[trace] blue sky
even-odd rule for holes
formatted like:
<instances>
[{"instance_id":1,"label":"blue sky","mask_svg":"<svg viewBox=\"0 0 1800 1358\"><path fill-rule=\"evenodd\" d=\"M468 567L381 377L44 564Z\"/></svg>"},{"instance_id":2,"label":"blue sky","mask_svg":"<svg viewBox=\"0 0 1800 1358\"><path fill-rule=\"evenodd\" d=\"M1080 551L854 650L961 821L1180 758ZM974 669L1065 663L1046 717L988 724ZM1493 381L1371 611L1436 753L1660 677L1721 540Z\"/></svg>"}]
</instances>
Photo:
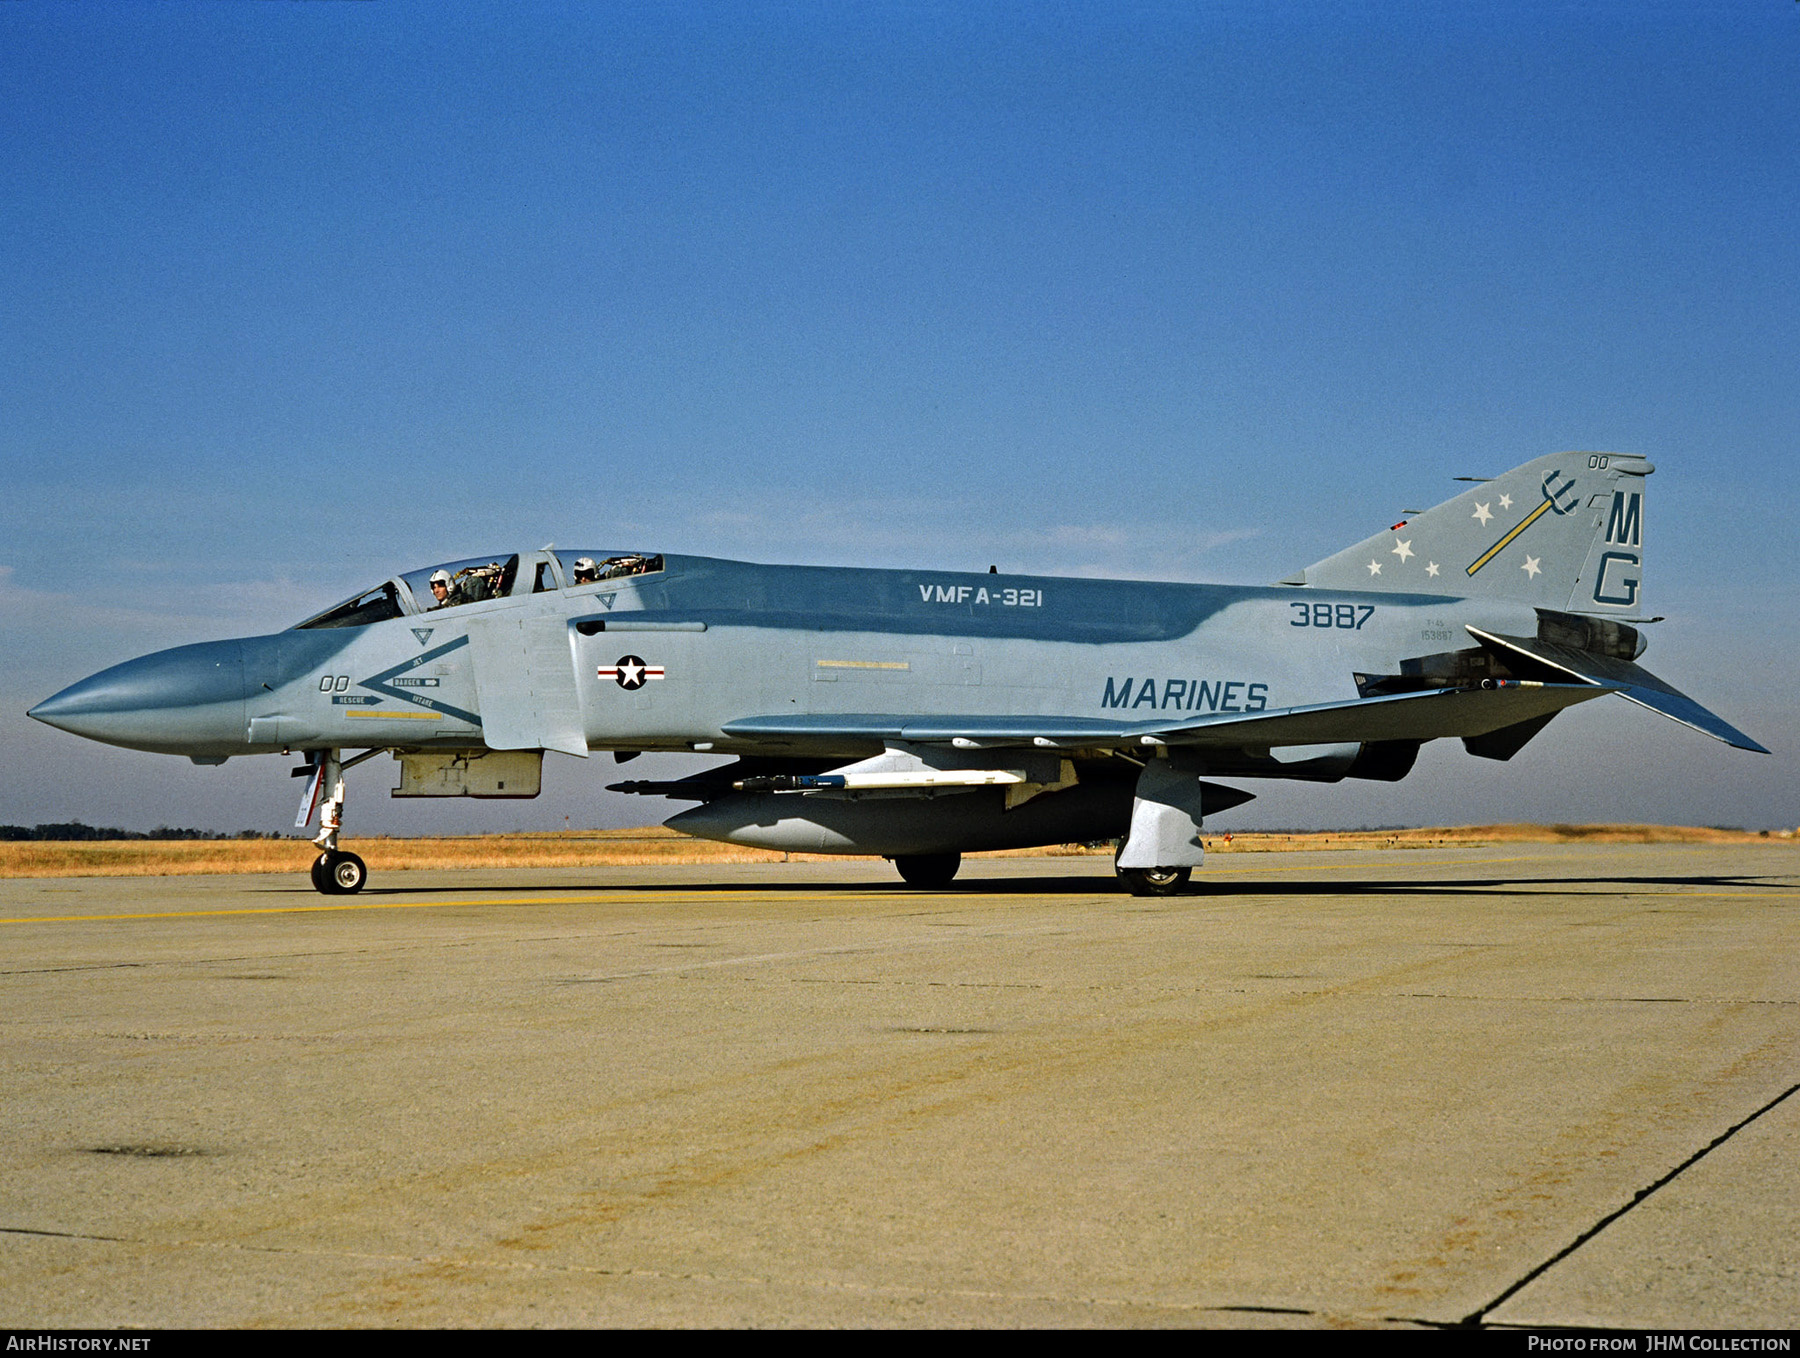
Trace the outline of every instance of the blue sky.
<instances>
[{"instance_id":1,"label":"blue sky","mask_svg":"<svg viewBox=\"0 0 1800 1358\"><path fill-rule=\"evenodd\" d=\"M1237 823L1354 825L1524 819L1800 825L1792 592L1800 381L1800 6L1789 0L1533 4L803 5L48 4L0 3L0 662L0 821L278 828L295 792L276 759L216 768L89 745L24 719L24 708L97 668L165 644L275 630L398 569L553 540L805 562L981 568L1266 583L1489 474L1560 448L1611 449L1650 456L1649 666L1773 748L1768 759L1733 752L1613 699L1570 712L1508 766L1433 747L1406 784L1265 789ZM384 770L353 774L351 828L386 832L633 823L659 807L599 792L613 765L552 758L543 799L501 806L389 804Z\"/></svg>"}]
</instances>

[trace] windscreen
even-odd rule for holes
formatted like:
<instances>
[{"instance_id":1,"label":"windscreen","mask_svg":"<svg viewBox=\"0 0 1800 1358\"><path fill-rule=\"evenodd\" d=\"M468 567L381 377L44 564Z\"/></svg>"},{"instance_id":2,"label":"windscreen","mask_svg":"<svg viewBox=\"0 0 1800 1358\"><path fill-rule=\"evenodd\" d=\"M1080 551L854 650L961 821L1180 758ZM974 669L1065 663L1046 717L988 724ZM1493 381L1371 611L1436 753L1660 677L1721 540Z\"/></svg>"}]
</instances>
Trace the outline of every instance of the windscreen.
<instances>
[{"instance_id":1,"label":"windscreen","mask_svg":"<svg viewBox=\"0 0 1800 1358\"><path fill-rule=\"evenodd\" d=\"M313 629L355 627L402 616L404 612L395 585L390 581L355 596L296 625L296 629Z\"/></svg>"}]
</instances>

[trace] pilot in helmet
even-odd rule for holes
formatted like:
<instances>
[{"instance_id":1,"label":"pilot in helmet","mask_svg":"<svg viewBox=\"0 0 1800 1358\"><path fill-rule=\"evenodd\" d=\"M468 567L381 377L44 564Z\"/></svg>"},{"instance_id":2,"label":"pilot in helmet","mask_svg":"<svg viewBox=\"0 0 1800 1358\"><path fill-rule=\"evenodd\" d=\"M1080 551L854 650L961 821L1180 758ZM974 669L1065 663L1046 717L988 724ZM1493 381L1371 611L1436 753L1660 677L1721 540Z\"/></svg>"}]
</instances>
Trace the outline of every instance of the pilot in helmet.
<instances>
[{"instance_id":1,"label":"pilot in helmet","mask_svg":"<svg viewBox=\"0 0 1800 1358\"><path fill-rule=\"evenodd\" d=\"M573 584L595 583L599 578L599 567L593 558L584 556L577 559L573 564Z\"/></svg>"},{"instance_id":2,"label":"pilot in helmet","mask_svg":"<svg viewBox=\"0 0 1800 1358\"><path fill-rule=\"evenodd\" d=\"M432 573L429 579L429 585L436 602L432 607L443 607L449 604L452 585L452 577L448 571L440 568Z\"/></svg>"}]
</instances>

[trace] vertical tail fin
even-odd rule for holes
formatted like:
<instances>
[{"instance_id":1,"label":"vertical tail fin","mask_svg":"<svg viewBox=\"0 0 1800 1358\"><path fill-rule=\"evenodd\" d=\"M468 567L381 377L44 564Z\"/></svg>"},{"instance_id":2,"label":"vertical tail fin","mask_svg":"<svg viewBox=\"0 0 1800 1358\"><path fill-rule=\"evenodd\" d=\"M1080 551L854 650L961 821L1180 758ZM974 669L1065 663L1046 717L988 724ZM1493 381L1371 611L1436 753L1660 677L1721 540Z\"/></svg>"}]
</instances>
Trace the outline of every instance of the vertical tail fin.
<instances>
[{"instance_id":1,"label":"vertical tail fin","mask_svg":"<svg viewBox=\"0 0 1800 1358\"><path fill-rule=\"evenodd\" d=\"M1289 582L1324 588L1499 597L1566 612L1632 617L1639 613L1643 560L1644 478L1655 469L1637 455L1573 452L1535 459L1308 568Z\"/></svg>"}]
</instances>

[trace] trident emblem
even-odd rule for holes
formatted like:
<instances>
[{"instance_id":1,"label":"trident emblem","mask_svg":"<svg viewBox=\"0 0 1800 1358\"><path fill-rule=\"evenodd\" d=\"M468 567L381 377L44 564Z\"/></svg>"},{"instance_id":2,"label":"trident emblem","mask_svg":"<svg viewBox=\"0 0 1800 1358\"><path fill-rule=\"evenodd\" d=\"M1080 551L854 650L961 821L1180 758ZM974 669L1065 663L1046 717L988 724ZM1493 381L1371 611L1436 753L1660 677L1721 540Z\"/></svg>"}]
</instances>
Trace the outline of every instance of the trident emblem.
<instances>
[{"instance_id":1,"label":"trident emblem","mask_svg":"<svg viewBox=\"0 0 1800 1358\"><path fill-rule=\"evenodd\" d=\"M1541 486L1543 501L1516 526L1467 568L1466 574L1471 577L1515 540L1548 509L1560 516L1568 514L1578 508L1579 500L1575 494L1576 482L1574 478L1563 479L1561 470L1552 470L1544 479Z\"/></svg>"},{"instance_id":2,"label":"trident emblem","mask_svg":"<svg viewBox=\"0 0 1800 1358\"><path fill-rule=\"evenodd\" d=\"M1568 478L1560 487L1554 484L1561 475L1560 471L1552 470L1545 478L1541 488L1547 506L1559 516L1568 514L1578 507L1578 501L1572 496L1576 483L1573 478ZM1567 503L1563 503L1562 498L1565 494L1571 497Z\"/></svg>"}]
</instances>

